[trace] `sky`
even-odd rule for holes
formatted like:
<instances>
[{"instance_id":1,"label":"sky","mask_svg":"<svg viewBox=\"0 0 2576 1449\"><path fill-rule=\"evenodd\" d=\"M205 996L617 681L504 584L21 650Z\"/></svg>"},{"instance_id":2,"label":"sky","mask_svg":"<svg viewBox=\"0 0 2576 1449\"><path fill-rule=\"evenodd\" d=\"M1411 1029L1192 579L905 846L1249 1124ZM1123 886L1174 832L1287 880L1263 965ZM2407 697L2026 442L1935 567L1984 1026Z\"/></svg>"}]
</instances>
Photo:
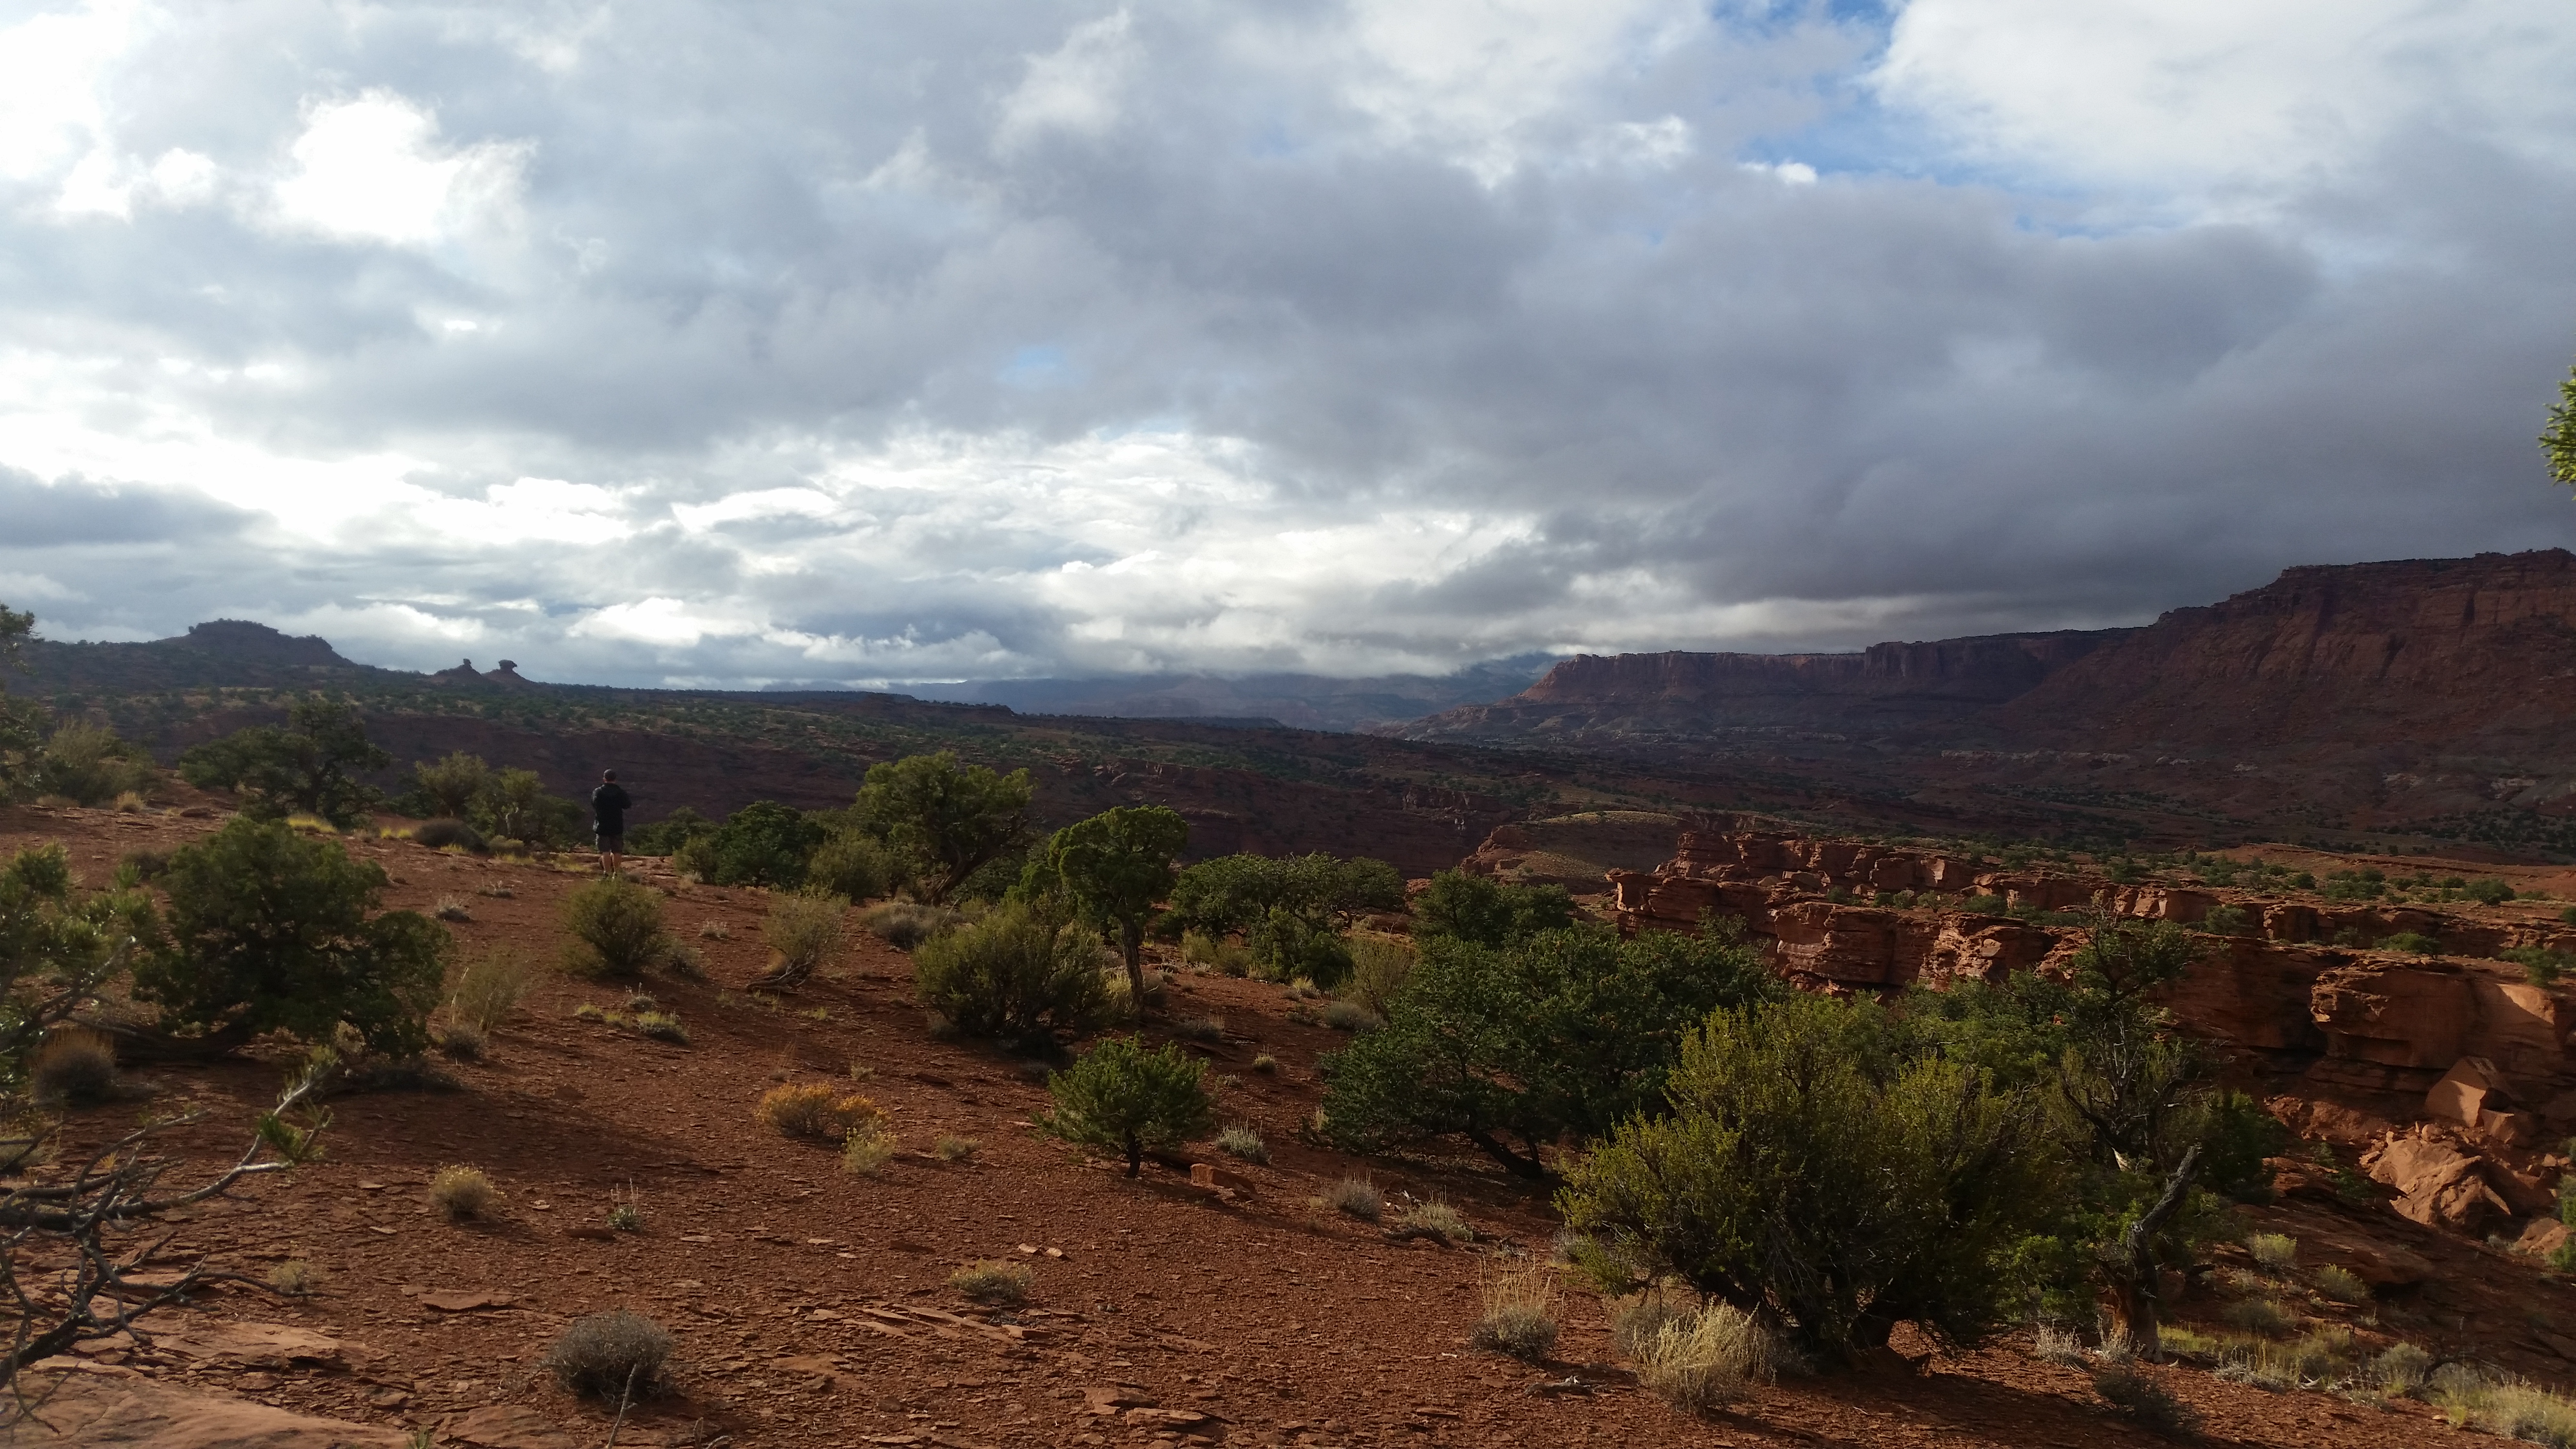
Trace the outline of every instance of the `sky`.
<instances>
[{"instance_id":1,"label":"sky","mask_svg":"<svg viewBox=\"0 0 2576 1449\"><path fill-rule=\"evenodd\" d=\"M0 3L0 596L56 639L162 638L208 617L256 618L395 668L511 659L541 680L740 687L1175 672L1437 673L1526 652L1856 647L1880 639L2128 623L2263 583L2284 566L2568 545L2576 515L2532 442L2576 351L2576 14L2566 0L1702 0L1007 0Z\"/></svg>"}]
</instances>

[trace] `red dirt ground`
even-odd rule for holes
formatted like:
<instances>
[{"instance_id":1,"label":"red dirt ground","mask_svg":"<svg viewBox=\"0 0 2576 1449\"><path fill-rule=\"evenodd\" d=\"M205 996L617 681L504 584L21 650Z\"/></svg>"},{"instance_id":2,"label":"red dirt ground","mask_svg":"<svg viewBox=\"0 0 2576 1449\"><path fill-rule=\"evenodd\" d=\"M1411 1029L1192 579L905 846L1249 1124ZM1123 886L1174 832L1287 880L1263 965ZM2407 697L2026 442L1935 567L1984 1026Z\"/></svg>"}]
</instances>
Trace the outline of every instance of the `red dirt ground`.
<instances>
[{"instance_id":1,"label":"red dirt ground","mask_svg":"<svg viewBox=\"0 0 2576 1449\"><path fill-rule=\"evenodd\" d=\"M1784 1379L1730 1413L1698 1418L1670 1407L1619 1369L1599 1302L1569 1287L1557 1361L1539 1368L1468 1348L1481 1253L1497 1243L1545 1250L1556 1228L1542 1194L1466 1164L1366 1163L1300 1145L1294 1132L1319 1100L1312 1062L1341 1038L1289 1020L1279 987L1203 974L1176 977L1168 1011L1224 1017L1222 1120L1258 1125L1274 1153L1245 1202L1219 1203L1161 1165L1133 1183L1027 1126L1045 1093L1018 1064L983 1047L931 1041L910 998L908 958L862 932L823 977L773 1007L739 993L764 966L763 892L688 885L644 862L677 931L705 955L705 981L653 978L647 989L688 1025L690 1045L667 1045L571 1017L582 1001L617 1008L624 991L548 973L481 1062L453 1068L462 1090L359 1094L336 1100L327 1161L188 1213L166 1261L200 1256L256 1276L292 1257L323 1271L320 1295L300 1303L236 1287L148 1322L173 1335L219 1320L296 1325L349 1343L339 1367L211 1368L166 1351L106 1346L89 1363L341 1419L440 1430L441 1442L523 1446L599 1443L609 1415L557 1389L539 1362L567 1319L623 1305L651 1315L679 1336L675 1391L629 1417L620 1444L1052 1446L1173 1442L1171 1430L1094 1411L1095 1390L1217 1417L1228 1444L2108 1446L2163 1442L2105 1411L2083 1372L2042 1363L2023 1337L1870 1372ZM2576 1318L2576 1295L2522 1261L2368 1210L2298 1198L2248 1214L2312 1241L2379 1236L2434 1260L2437 1279L2409 1297L2357 1311L2310 1303L2307 1312L2365 1326L2372 1314L2443 1351L2470 1349L2555 1380L2567 1367L2540 1335ZM579 871L441 855L400 840L350 840L393 876L392 905L427 910L451 898L473 917L452 927L467 947L508 943L545 962L560 951L559 902ZM2147 1371L2205 1417L2211 1443L2412 1446L2470 1442L2422 1404L2368 1405L2317 1392L2268 1393L2171 1364ZM845 1174L834 1151L781 1140L752 1121L753 1100L779 1079L848 1081L856 1064L908 1150L875 1179ZM194 1163L229 1158L281 1076L277 1064L242 1060L207 1068L136 1068L153 1112L191 1106L211 1115L181 1139ZM210 832L219 819L21 808L0 812L0 852L59 838L94 882L125 853ZM1342 1175L1370 1175L1390 1198L1444 1196L1476 1223L1476 1249L1395 1243L1359 1222L1309 1211L1308 1197ZM955 1267L988 1257L1035 1265L1031 1303L997 1324L946 1286ZM423 1201L429 1175L448 1162L481 1166L508 1196L495 1222L451 1226ZM75 1147L119 1131L139 1110L131 1102L80 1113L69 1126ZM604 1232L613 1193L640 1195L643 1232ZM981 1142L970 1164L945 1165L925 1150L943 1133ZM461 1290L490 1304L453 1310L423 1300Z\"/></svg>"}]
</instances>

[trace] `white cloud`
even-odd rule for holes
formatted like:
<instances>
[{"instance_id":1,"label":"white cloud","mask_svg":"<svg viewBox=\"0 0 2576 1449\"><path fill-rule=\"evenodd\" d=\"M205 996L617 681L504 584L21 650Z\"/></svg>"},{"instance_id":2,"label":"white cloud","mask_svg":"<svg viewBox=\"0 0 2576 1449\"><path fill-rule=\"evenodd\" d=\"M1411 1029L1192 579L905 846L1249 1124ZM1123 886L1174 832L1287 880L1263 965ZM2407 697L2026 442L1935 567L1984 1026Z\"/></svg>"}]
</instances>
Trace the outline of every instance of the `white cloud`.
<instances>
[{"instance_id":1,"label":"white cloud","mask_svg":"<svg viewBox=\"0 0 2576 1449\"><path fill-rule=\"evenodd\" d=\"M2037 167L2058 180L2190 192L2263 186L2345 168L2395 135L2429 124L2541 157L2559 148L2576 116L2576 8L2548 0L2130 0L1906 0L1873 83L1888 103L1929 116L1952 139L1986 161Z\"/></svg>"},{"instance_id":2,"label":"white cloud","mask_svg":"<svg viewBox=\"0 0 2576 1449\"><path fill-rule=\"evenodd\" d=\"M1050 130L1095 137L1107 131L1118 118L1122 91L1139 59L1129 12L1124 7L1111 15L1074 25L1056 51L1028 57L1022 82L1002 103L996 139L1005 148L1014 147Z\"/></svg>"},{"instance_id":3,"label":"white cloud","mask_svg":"<svg viewBox=\"0 0 2576 1449\"><path fill-rule=\"evenodd\" d=\"M274 187L279 219L290 225L341 237L397 243L433 243L466 231L512 224L516 219L524 168L534 148L527 142L486 142L452 150L438 144L436 116L397 93L377 88L350 100L321 101L308 106L304 131L290 147L296 170Z\"/></svg>"},{"instance_id":4,"label":"white cloud","mask_svg":"<svg viewBox=\"0 0 2576 1449\"><path fill-rule=\"evenodd\" d=\"M0 30L0 176L22 178L44 174L68 159L88 155L106 127L101 95L102 73L152 27L153 13L141 4L96 0L75 10L37 14Z\"/></svg>"}]
</instances>

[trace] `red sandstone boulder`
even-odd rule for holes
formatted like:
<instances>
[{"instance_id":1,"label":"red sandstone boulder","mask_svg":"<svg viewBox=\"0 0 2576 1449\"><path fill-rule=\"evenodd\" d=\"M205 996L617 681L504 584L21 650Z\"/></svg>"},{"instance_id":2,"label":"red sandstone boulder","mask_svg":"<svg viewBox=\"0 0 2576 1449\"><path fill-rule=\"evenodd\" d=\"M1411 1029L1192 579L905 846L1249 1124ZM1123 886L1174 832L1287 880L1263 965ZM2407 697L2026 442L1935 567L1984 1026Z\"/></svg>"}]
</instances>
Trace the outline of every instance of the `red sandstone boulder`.
<instances>
[{"instance_id":1,"label":"red sandstone boulder","mask_svg":"<svg viewBox=\"0 0 2576 1449\"><path fill-rule=\"evenodd\" d=\"M2403 966L2374 962L2331 969L2322 974L2311 991L2309 1005L2313 1020L2325 1031L2330 1054L2388 1066L2446 1069L2464 1052L2474 1013L2472 994L2464 973L2444 965Z\"/></svg>"},{"instance_id":2,"label":"red sandstone boulder","mask_svg":"<svg viewBox=\"0 0 2576 1449\"><path fill-rule=\"evenodd\" d=\"M2393 1205L2400 1214L2425 1225L2477 1233L2514 1214L2511 1205L2490 1186L2480 1171L2484 1158L2462 1151L2455 1143L2421 1134L2396 1137L2363 1157L2363 1165L2373 1179L2389 1186L2400 1195Z\"/></svg>"}]
</instances>

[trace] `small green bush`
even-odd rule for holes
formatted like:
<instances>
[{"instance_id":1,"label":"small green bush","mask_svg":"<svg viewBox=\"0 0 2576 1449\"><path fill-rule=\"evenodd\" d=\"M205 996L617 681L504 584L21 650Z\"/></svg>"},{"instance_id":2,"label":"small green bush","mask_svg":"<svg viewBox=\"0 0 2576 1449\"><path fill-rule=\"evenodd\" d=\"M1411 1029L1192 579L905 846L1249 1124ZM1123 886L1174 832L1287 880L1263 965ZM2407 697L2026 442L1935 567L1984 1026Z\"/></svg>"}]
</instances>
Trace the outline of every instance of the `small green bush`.
<instances>
[{"instance_id":1,"label":"small green bush","mask_svg":"<svg viewBox=\"0 0 2576 1449\"><path fill-rule=\"evenodd\" d=\"M2223 1321L2245 1332L2270 1337L2285 1333L2296 1325L2296 1315L2278 1300L2269 1297L2255 1296L2229 1303L2220 1311Z\"/></svg>"},{"instance_id":2,"label":"small green bush","mask_svg":"<svg viewBox=\"0 0 2576 1449\"><path fill-rule=\"evenodd\" d=\"M2199 928L2208 933L2226 935L2242 934L2249 926L2249 916L2245 910L2233 904L2222 904L2211 909L2199 924Z\"/></svg>"},{"instance_id":3,"label":"small green bush","mask_svg":"<svg viewBox=\"0 0 2576 1449\"><path fill-rule=\"evenodd\" d=\"M2498 958L2524 967L2526 978L2532 985L2552 986L2572 969L2576 969L2576 956L2535 946L2501 949L2497 954Z\"/></svg>"},{"instance_id":4,"label":"small green bush","mask_svg":"<svg viewBox=\"0 0 2576 1449\"><path fill-rule=\"evenodd\" d=\"M1383 935L1355 935L1351 940L1352 974L1344 989L1345 996L1373 1016L1384 1020L1396 995L1413 971L1418 956L1408 943Z\"/></svg>"},{"instance_id":5,"label":"small green bush","mask_svg":"<svg viewBox=\"0 0 2576 1449\"><path fill-rule=\"evenodd\" d=\"M848 901L838 895L799 894L774 895L762 929L764 939L776 955L763 983L782 986L800 985L841 948Z\"/></svg>"},{"instance_id":6,"label":"small green bush","mask_svg":"<svg viewBox=\"0 0 2576 1449\"><path fill-rule=\"evenodd\" d=\"M2516 891L2502 880L2494 878L2484 878L2469 883L2464 889L2464 893L2470 900L2489 905L2498 905L2515 898Z\"/></svg>"},{"instance_id":7,"label":"small green bush","mask_svg":"<svg viewBox=\"0 0 2576 1449\"><path fill-rule=\"evenodd\" d=\"M1173 1146L1208 1132L1213 1125L1213 1105L1205 1083L1206 1065L1169 1042L1149 1053L1134 1037L1104 1037L1069 1070L1053 1074L1047 1084L1055 1106L1040 1117L1040 1128L1069 1141L1124 1152L1129 1177L1140 1175L1143 1151Z\"/></svg>"},{"instance_id":8,"label":"small green bush","mask_svg":"<svg viewBox=\"0 0 2576 1449\"><path fill-rule=\"evenodd\" d=\"M1001 905L977 922L921 943L915 950L915 990L918 1001L964 1034L1025 1043L1045 1041L1057 1030L1080 1030L1099 1018L1108 1004L1107 954L1096 933L1069 921L1042 901Z\"/></svg>"},{"instance_id":9,"label":"small green bush","mask_svg":"<svg viewBox=\"0 0 2576 1449\"><path fill-rule=\"evenodd\" d=\"M2329 1265L2316 1270L2314 1281L2318 1291L2332 1301L2349 1305L2357 1305L2370 1301L2372 1294L2369 1285L2357 1275L2339 1265Z\"/></svg>"},{"instance_id":10,"label":"small green bush","mask_svg":"<svg viewBox=\"0 0 2576 1449\"><path fill-rule=\"evenodd\" d=\"M677 943L665 928L660 893L623 877L610 876L591 881L568 894L564 909L565 926L574 939L567 949L566 966L578 975L634 977L669 960Z\"/></svg>"},{"instance_id":11,"label":"small green bush","mask_svg":"<svg viewBox=\"0 0 2576 1449\"><path fill-rule=\"evenodd\" d=\"M713 885L752 884L792 890L804 884L809 860L829 838L825 827L794 808L771 801L757 801L738 810L713 831L692 836L673 853L674 866Z\"/></svg>"},{"instance_id":12,"label":"small green bush","mask_svg":"<svg viewBox=\"0 0 2576 1449\"><path fill-rule=\"evenodd\" d=\"M810 891L841 896L852 902L872 900L889 894L903 879L899 861L883 844L859 832L844 832L832 836L817 847L805 866L804 887Z\"/></svg>"},{"instance_id":13,"label":"small green bush","mask_svg":"<svg viewBox=\"0 0 2576 1449\"><path fill-rule=\"evenodd\" d=\"M945 1134L935 1140L933 1148L934 1155L942 1161L952 1163L963 1163L973 1160L981 1145L976 1139L952 1134Z\"/></svg>"},{"instance_id":14,"label":"small green bush","mask_svg":"<svg viewBox=\"0 0 2576 1449\"><path fill-rule=\"evenodd\" d=\"M2248 1254L2259 1267L2276 1274L2285 1274L2295 1269L2297 1261L2298 1244L2296 1239L2280 1234L2258 1233L2247 1237L2245 1244Z\"/></svg>"},{"instance_id":15,"label":"small green bush","mask_svg":"<svg viewBox=\"0 0 2576 1449\"><path fill-rule=\"evenodd\" d=\"M854 1175L872 1177L878 1174L893 1158L898 1148L897 1138L882 1119L861 1122L850 1129L842 1142L842 1165L844 1170Z\"/></svg>"},{"instance_id":16,"label":"small green bush","mask_svg":"<svg viewBox=\"0 0 2576 1449\"><path fill-rule=\"evenodd\" d=\"M1398 1226L1410 1230L1429 1233L1446 1242L1464 1243L1473 1241L1475 1234L1469 1221L1446 1201L1435 1198L1414 1205L1401 1214Z\"/></svg>"},{"instance_id":17,"label":"small green bush","mask_svg":"<svg viewBox=\"0 0 2576 1449\"><path fill-rule=\"evenodd\" d=\"M136 963L135 995L160 1007L165 1025L243 1042L264 1031L284 1030L309 1043L330 1042L343 1022L358 1033L366 1050L392 1058L416 1057L428 1044L426 1018L440 998L451 937L438 923L409 910L375 913L389 881L380 866L351 858L337 840L305 838L281 822L239 818L212 835L174 852L162 882L169 899L167 934Z\"/></svg>"},{"instance_id":18,"label":"small green bush","mask_svg":"<svg viewBox=\"0 0 2576 1449\"><path fill-rule=\"evenodd\" d=\"M1327 1004L1319 1014L1322 1024L1334 1030L1352 1033L1368 1030L1381 1024L1380 1020L1367 1009L1354 1002L1337 1000Z\"/></svg>"},{"instance_id":19,"label":"small green bush","mask_svg":"<svg viewBox=\"0 0 2576 1449\"><path fill-rule=\"evenodd\" d=\"M554 1342L544 1361L563 1387L574 1394L615 1402L648 1395L661 1387L663 1371L676 1344L674 1337L651 1319L624 1309L575 1319Z\"/></svg>"},{"instance_id":20,"label":"small green bush","mask_svg":"<svg viewBox=\"0 0 2576 1449\"><path fill-rule=\"evenodd\" d=\"M430 849L456 848L478 855L488 853L489 844L483 835L462 819L440 818L421 822L410 830L411 839L417 844Z\"/></svg>"},{"instance_id":21,"label":"small green bush","mask_svg":"<svg viewBox=\"0 0 2576 1449\"><path fill-rule=\"evenodd\" d=\"M2442 951L2440 943L2434 938L2416 932L2401 932L2385 938L2379 943L2380 948L2410 954L2428 956L2439 956Z\"/></svg>"},{"instance_id":22,"label":"small green bush","mask_svg":"<svg viewBox=\"0 0 2576 1449\"><path fill-rule=\"evenodd\" d=\"M274 1290L288 1297L308 1297L318 1290L323 1275L306 1260L290 1259L276 1264L267 1275L267 1283Z\"/></svg>"},{"instance_id":23,"label":"small green bush","mask_svg":"<svg viewBox=\"0 0 2576 1449\"><path fill-rule=\"evenodd\" d=\"M2428 1384L2434 1365L2432 1356L2420 1346L2409 1342L2399 1342L2378 1355L2370 1367L2370 1378L2383 1392L2403 1397L2418 1396Z\"/></svg>"}]
</instances>

